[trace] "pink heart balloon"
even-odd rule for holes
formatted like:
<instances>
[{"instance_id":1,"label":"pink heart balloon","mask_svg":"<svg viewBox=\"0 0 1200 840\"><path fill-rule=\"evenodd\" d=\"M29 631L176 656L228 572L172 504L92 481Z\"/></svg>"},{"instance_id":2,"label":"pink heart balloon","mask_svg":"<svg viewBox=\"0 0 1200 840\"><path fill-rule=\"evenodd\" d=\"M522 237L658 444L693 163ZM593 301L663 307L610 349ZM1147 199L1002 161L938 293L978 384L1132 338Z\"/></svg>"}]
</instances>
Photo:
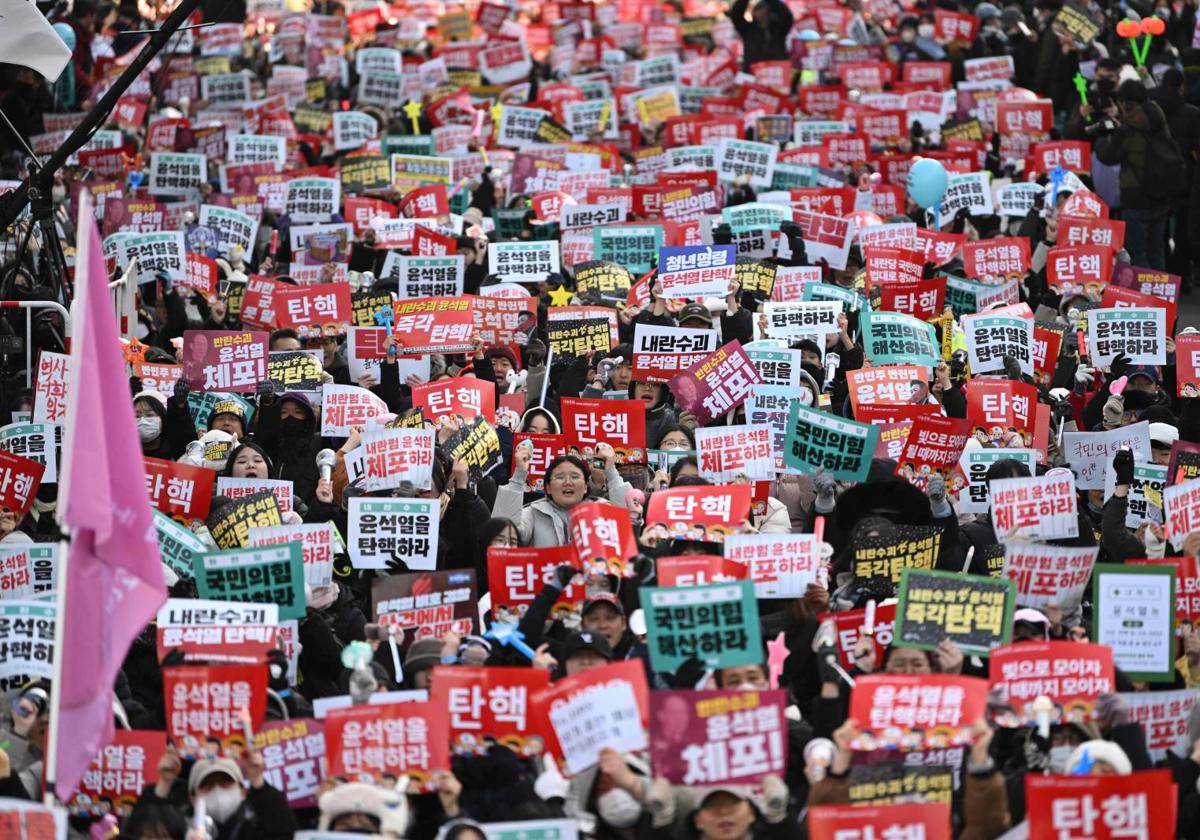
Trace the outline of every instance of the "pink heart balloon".
<instances>
[{"instance_id":1,"label":"pink heart balloon","mask_svg":"<svg viewBox=\"0 0 1200 840\"><path fill-rule=\"evenodd\" d=\"M1121 395L1128 383L1128 376L1122 376L1110 384L1109 390L1112 395Z\"/></svg>"}]
</instances>

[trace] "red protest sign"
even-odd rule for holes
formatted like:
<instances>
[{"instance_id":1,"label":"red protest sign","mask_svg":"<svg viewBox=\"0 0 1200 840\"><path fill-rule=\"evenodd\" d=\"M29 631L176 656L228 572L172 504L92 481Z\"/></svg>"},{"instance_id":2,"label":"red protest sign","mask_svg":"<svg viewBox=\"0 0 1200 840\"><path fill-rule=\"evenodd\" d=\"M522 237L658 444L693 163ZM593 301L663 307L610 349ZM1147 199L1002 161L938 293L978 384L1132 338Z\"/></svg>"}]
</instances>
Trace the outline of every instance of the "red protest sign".
<instances>
[{"instance_id":1,"label":"red protest sign","mask_svg":"<svg viewBox=\"0 0 1200 840\"><path fill-rule=\"evenodd\" d=\"M286 796L289 805L294 808L315 807L321 779L325 747L322 721L308 718L295 718L284 721L265 721L255 734L255 743L261 751L265 765L265 780Z\"/></svg>"},{"instance_id":2,"label":"red protest sign","mask_svg":"<svg viewBox=\"0 0 1200 840\"><path fill-rule=\"evenodd\" d=\"M1031 151L1032 163L1031 170L1048 173L1060 166L1069 171L1091 173L1091 150L1090 143L1083 141L1050 141L1036 144ZM1076 193L1072 198L1080 194Z\"/></svg>"},{"instance_id":3,"label":"red protest sign","mask_svg":"<svg viewBox=\"0 0 1200 840\"><path fill-rule=\"evenodd\" d=\"M750 570L746 564L713 555L687 555L660 557L656 563L656 578L660 587L678 587L699 586L716 583L747 579Z\"/></svg>"},{"instance_id":4,"label":"red protest sign","mask_svg":"<svg viewBox=\"0 0 1200 840\"><path fill-rule=\"evenodd\" d=\"M445 707L432 702L415 702L354 706L330 709L324 727L328 776L344 776L353 780L380 780L385 775L413 777L422 784L429 782L434 771L449 771L448 715Z\"/></svg>"},{"instance_id":5,"label":"red protest sign","mask_svg":"<svg viewBox=\"0 0 1200 840\"><path fill-rule=\"evenodd\" d=\"M892 674L869 674L858 678L851 695L849 716L860 722L861 733L852 748L857 750L930 748L937 749L970 743L970 726L985 713L988 682L978 678L936 674L915 676Z\"/></svg>"},{"instance_id":6,"label":"red protest sign","mask_svg":"<svg viewBox=\"0 0 1200 840\"><path fill-rule=\"evenodd\" d=\"M216 474L213 470L158 458L144 457L144 466L150 503L158 510L170 516L187 520L205 518L209 510Z\"/></svg>"},{"instance_id":7,"label":"red protest sign","mask_svg":"<svg viewBox=\"0 0 1200 840\"><path fill-rule=\"evenodd\" d=\"M1182 334L1176 337L1177 395L1183 397L1200 397L1200 333L1195 334Z\"/></svg>"},{"instance_id":8,"label":"red protest sign","mask_svg":"<svg viewBox=\"0 0 1200 840\"><path fill-rule=\"evenodd\" d=\"M1003 726L1017 726L1024 722L1037 722L1033 704L1037 697L1043 695L1049 696L1054 705L1050 713L1050 722L1081 722L1091 718L1098 696L1116 691L1112 648L1106 645L1061 641L1046 642L1023 642L994 649L989 658L989 681L992 688L999 689L1011 709L996 717L996 722Z\"/></svg>"},{"instance_id":9,"label":"red protest sign","mask_svg":"<svg viewBox=\"0 0 1200 840\"><path fill-rule=\"evenodd\" d=\"M496 403L495 394L496 387L493 381L463 377L457 377L417 385L412 388L412 406L422 408L426 419L436 421L449 415L459 415L468 420L480 414L490 423L494 424ZM485 360L483 364L491 364Z\"/></svg>"},{"instance_id":10,"label":"red protest sign","mask_svg":"<svg viewBox=\"0 0 1200 840\"><path fill-rule=\"evenodd\" d=\"M126 815L131 812L145 786L158 782L158 764L166 750L166 732L116 729L109 744L98 753L80 781L78 791L69 804L74 812L84 811L92 816L102 816L107 813Z\"/></svg>"},{"instance_id":11,"label":"red protest sign","mask_svg":"<svg viewBox=\"0 0 1200 840\"><path fill-rule=\"evenodd\" d=\"M563 397L561 401L563 432L569 451L585 458L594 457L598 444L607 443L615 450L617 463L644 463L646 438L645 421L647 403L640 400L581 399Z\"/></svg>"},{"instance_id":12,"label":"red protest sign","mask_svg":"<svg viewBox=\"0 0 1200 840\"><path fill-rule=\"evenodd\" d=\"M539 548L511 548L491 546L488 550L488 585L493 607L498 616L513 615L522 616L544 585L553 581L555 569L562 565L580 566L574 545ZM552 611L553 616L561 616L583 601L586 594L582 585L571 584L561 592Z\"/></svg>"},{"instance_id":13,"label":"red protest sign","mask_svg":"<svg viewBox=\"0 0 1200 840\"><path fill-rule=\"evenodd\" d=\"M1059 245L1099 245L1109 247L1115 251L1123 248L1125 235L1125 222L1116 220L1070 217L1063 215L1060 219L1057 241Z\"/></svg>"},{"instance_id":14,"label":"red protest sign","mask_svg":"<svg viewBox=\"0 0 1200 840\"><path fill-rule=\"evenodd\" d=\"M980 23L979 18L970 13L949 11L938 7L935 11L935 31L938 39L944 41L959 41L966 44L971 44L976 36Z\"/></svg>"},{"instance_id":15,"label":"red protest sign","mask_svg":"<svg viewBox=\"0 0 1200 840\"><path fill-rule=\"evenodd\" d=\"M1033 438L1034 420L1034 407L1037 401L1036 387L1026 383L976 379L967 382L967 417L972 422L973 432L980 441L995 446L1009 446L1009 436L1014 433L1020 433L1022 446L1029 446Z\"/></svg>"},{"instance_id":16,"label":"red protest sign","mask_svg":"<svg viewBox=\"0 0 1200 840\"><path fill-rule=\"evenodd\" d=\"M1048 283L1060 292L1084 290L1090 292L1097 292L1109 282L1112 270L1112 250L1105 246L1087 245L1074 247L1066 246L1052 248L1047 255L1046 270Z\"/></svg>"},{"instance_id":17,"label":"red protest sign","mask_svg":"<svg viewBox=\"0 0 1200 840\"><path fill-rule=\"evenodd\" d=\"M434 666L429 703L447 710L450 747L454 752L472 755L486 754L490 742L502 743L521 755L532 754L540 747L540 740L534 735L529 717L531 696L549 685L549 674L546 670L518 667L452 667Z\"/></svg>"},{"instance_id":18,"label":"red protest sign","mask_svg":"<svg viewBox=\"0 0 1200 840\"><path fill-rule=\"evenodd\" d=\"M296 286L287 285L276 294L274 302L278 327L295 329L302 338L344 334L353 320L350 289L349 284L331 283Z\"/></svg>"},{"instance_id":19,"label":"red protest sign","mask_svg":"<svg viewBox=\"0 0 1200 840\"><path fill-rule=\"evenodd\" d=\"M1103 292L1100 307L1105 308L1160 308L1166 311L1166 325L1168 330L1172 329L1176 319L1177 306L1173 303L1156 296L1132 289L1110 284Z\"/></svg>"},{"instance_id":20,"label":"red protest sign","mask_svg":"<svg viewBox=\"0 0 1200 840\"><path fill-rule=\"evenodd\" d=\"M786 690L760 691L720 690L715 691L656 691L651 694L650 714L656 724L651 732L650 755L657 776L677 785L757 784L765 774L787 775Z\"/></svg>"},{"instance_id":21,"label":"red protest sign","mask_svg":"<svg viewBox=\"0 0 1200 840\"><path fill-rule=\"evenodd\" d=\"M1122 838L1167 838L1175 836L1178 805L1176 787L1170 769L1137 771L1128 775L1088 775L1052 776L1029 773L1026 777L1026 798L1030 840L1060 840L1067 837L1086 837L1095 840L1118 840Z\"/></svg>"},{"instance_id":22,"label":"red protest sign","mask_svg":"<svg viewBox=\"0 0 1200 840\"><path fill-rule=\"evenodd\" d=\"M946 233L918 227L916 233L915 250L921 251L924 256L924 261L940 266L951 260L961 249L966 242L967 234Z\"/></svg>"},{"instance_id":23,"label":"red protest sign","mask_svg":"<svg viewBox=\"0 0 1200 840\"><path fill-rule=\"evenodd\" d=\"M425 353L461 353L471 349L471 335L474 330L474 316L472 310L472 297L468 296L453 297L436 297L397 301L394 306L393 334L401 353L407 355L419 355Z\"/></svg>"},{"instance_id":24,"label":"red protest sign","mask_svg":"<svg viewBox=\"0 0 1200 840\"><path fill-rule=\"evenodd\" d=\"M1126 560L1127 565L1170 565L1176 567L1176 592L1177 604L1176 615L1177 623L1190 622L1194 625L1200 622L1200 574L1197 558L1189 556L1167 558Z\"/></svg>"},{"instance_id":25,"label":"red protest sign","mask_svg":"<svg viewBox=\"0 0 1200 840\"><path fill-rule=\"evenodd\" d=\"M839 655L843 667L850 669L855 663L853 651L861 635L868 631L875 641L877 652L881 651L892 643L896 608L896 604L875 604L873 623L869 629L866 624L867 608L823 614L819 617L819 621L833 621Z\"/></svg>"},{"instance_id":26,"label":"red protest sign","mask_svg":"<svg viewBox=\"0 0 1200 840\"><path fill-rule=\"evenodd\" d=\"M1106 203L1095 193L1085 189L1071 194L1064 203L1060 211L1061 215L1088 218L1098 218L1105 219L1109 218L1110 212Z\"/></svg>"},{"instance_id":27,"label":"red protest sign","mask_svg":"<svg viewBox=\"0 0 1200 840\"><path fill-rule=\"evenodd\" d=\"M932 476L937 475L943 478L952 493L961 485L961 478L955 474L955 468L959 461L966 443L971 434L970 420L950 418L937 414L919 416L913 423L895 473L923 490Z\"/></svg>"},{"instance_id":28,"label":"red protest sign","mask_svg":"<svg viewBox=\"0 0 1200 840\"><path fill-rule=\"evenodd\" d=\"M267 669L260 666L226 665L207 665L163 668L163 687L168 733L183 754L197 755L206 748L205 741L210 738L220 741L222 747L245 746L241 709L248 709L251 725L255 727L262 722L266 707Z\"/></svg>"},{"instance_id":29,"label":"red protest sign","mask_svg":"<svg viewBox=\"0 0 1200 840\"><path fill-rule=\"evenodd\" d=\"M681 539L711 542L720 542L749 516L752 490L749 484L731 485L678 487L656 492L651 495L646 513L646 528L644 533L658 539Z\"/></svg>"},{"instance_id":30,"label":"red protest sign","mask_svg":"<svg viewBox=\"0 0 1200 840\"><path fill-rule=\"evenodd\" d=\"M567 444L564 436L560 434L540 434L516 433L513 439L513 456L527 440L531 453L526 482L528 487L536 492L543 492L545 471L551 460L567 452Z\"/></svg>"},{"instance_id":31,"label":"red protest sign","mask_svg":"<svg viewBox=\"0 0 1200 840\"><path fill-rule=\"evenodd\" d=\"M866 840L877 837L916 838L923 840L951 840L949 804L939 802L872 805L814 806L807 811L808 840Z\"/></svg>"},{"instance_id":32,"label":"red protest sign","mask_svg":"<svg viewBox=\"0 0 1200 840\"><path fill-rule=\"evenodd\" d=\"M952 67L949 61L907 61L902 65L902 82L919 83L931 83L940 88L948 88L951 84ZM1003 78L1007 79L1008 75Z\"/></svg>"},{"instance_id":33,"label":"red protest sign","mask_svg":"<svg viewBox=\"0 0 1200 840\"><path fill-rule=\"evenodd\" d=\"M177 284L195 289L205 296L212 296L217 293L218 271L215 260L207 257L191 253L186 253L186 280Z\"/></svg>"},{"instance_id":34,"label":"red protest sign","mask_svg":"<svg viewBox=\"0 0 1200 840\"><path fill-rule=\"evenodd\" d=\"M907 404L913 397L913 383L923 383L927 381L928 375L923 367L916 365L886 365L847 371L847 379L852 409L856 418L863 420L859 410L864 406L882 404Z\"/></svg>"},{"instance_id":35,"label":"red protest sign","mask_svg":"<svg viewBox=\"0 0 1200 840\"><path fill-rule=\"evenodd\" d=\"M194 390L253 393L261 382L267 379L269 333L253 331L232 331L188 330L183 333L183 374Z\"/></svg>"},{"instance_id":36,"label":"red protest sign","mask_svg":"<svg viewBox=\"0 0 1200 840\"><path fill-rule=\"evenodd\" d=\"M257 275L250 275L247 280L242 303L241 314L243 322L250 326L274 328L276 321L276 308L275 297L288 285L268 277Z\"/></svg>"},{"instance_id":37,"label":"red protest sign","mask_svg":"<svg viewBox=\"0 0 1200 840\"><path fill-rule=\"evenodd\" d=\"M866 276L868 283L873 286L904 282L915 282L922 279L924 260L923 254L909 249L867 246L864 250Z\"/></svg>"},{"instance_id":38,"label":"red protest sign","mask_svg":"<svg viewBox=\"0 0 1200 840\"><path fill-rule=\"evenodd\" d=\"M1026 237L996 237L963 244L964 270L968 278L976 278L983 282L998 283L1006 279L1022 277L1030 267L1030 240Z\"/></svg>"},{"instance_id":39,"label":"red protest sign","mask_svg":"<svg viewBox=\"0 0 1200 840\"><path fill-rule=\"evenodd\" d=\"M514 343L514 338L519 333L526 332L537 325L537 298L523 294L519 297L480 296L473 299L473 311L474 327L486 344L491 345L501 344L506 345Z\"/></svg>"},{"instance_id":40,"label":"red protest sign","mask_svg":"<svg viewBox=\"0 0 1200 840\"><path fill-rule=\"evenodd\" d=\"M592 564L603 564L605 573L620 574L624 572L625 561L637 554L638 548L633 532L629 510L603 501L592 501L575 506L570 512L570 530L577 555L588 567Z\"/></svg>"},{"instance_id":41,"label":"red protest sign","mask_svg":"<svg viewBox=\"0 0 1200 840\"><path fill-rule=\"evenodd\" d=\"M0 508L14 512L18 521L27 513L32 504L45 470L45 465L40 462L0 449Z\"/></svg>"},{"instance_id":42,"label":"red protest sign","mask_svg":"<svg viewBox=\"0 0 1200 840\"><path fill-rule=\"evenodd\" d=\"M1125 264L1120 264L1114 269L1113 283L1118 286L1131 289L1175 304L1179 302L1182 276Z\"/></svg>"},{"instance_id":43,"label":"red protest sign","mask_svg":"<svg viewBox=\"0 0 1200 840\"><path fill-rule=\"evenodd\" d=\"M449 215L449 207L445 184L430 184L406 191L399 203L399 209L403 217L410 218L436 218Z\"/></svg>"},{"instance_id":44,"label":"red protest sign","mask_svg":"<svg viewBox=\"0 0 1200 840\"><path fill-rule=\"evenodd\" d=\"M1021 100L1019 101L998 101L996 105L996 126L999 133L1005 135L1047 135L1053 126L1053 103L1049 100L1039 100L1033 101Z\"/></svg>"},{"instance_id":45,"label":"red protest sign","mask_svg":"<svg viewBox=\"0 0 1200 840\"><path fill-rule=\"evenodd\" d=\"M892 283L879 287L879 310L884 311L894 311L909 315L921 320L931 320L939 316L943 310L948 281L945 275L928 280Z\"/></svg>"}]
</instances>

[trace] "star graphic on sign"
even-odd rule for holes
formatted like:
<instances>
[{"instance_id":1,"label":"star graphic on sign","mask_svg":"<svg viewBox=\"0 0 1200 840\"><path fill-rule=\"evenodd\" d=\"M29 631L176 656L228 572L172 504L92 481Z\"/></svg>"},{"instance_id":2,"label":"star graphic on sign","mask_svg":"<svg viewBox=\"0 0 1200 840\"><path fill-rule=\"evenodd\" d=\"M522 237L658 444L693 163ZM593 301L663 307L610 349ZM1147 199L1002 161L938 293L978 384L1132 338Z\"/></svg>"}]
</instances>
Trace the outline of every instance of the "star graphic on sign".
<instances>
[{"instance_id":1,"label":"star graphic on sign","mask_svg":"<svg viewBox=\"0 0 1200 840\"><path fill-rule=\"evenodd\" d=\"M768 655L769 677L771 688L775 689L779 687L779 681L782 674L785 660L791 655L784 638L784 634L781 630L774 640L767 642Z\"/></svg>"},{"instance_id":2,"label":"star graphic on sign","mask_svg":"<svg viewBox=\"0 0 1200 840\"><path fill-rule=\"evenodd\" d=\"M562 307L569 306L573 295L572 291L566 290L564 286L559 286L557 289L549 292L551 303L551 307Z\"/></svg>"}]
</instances>

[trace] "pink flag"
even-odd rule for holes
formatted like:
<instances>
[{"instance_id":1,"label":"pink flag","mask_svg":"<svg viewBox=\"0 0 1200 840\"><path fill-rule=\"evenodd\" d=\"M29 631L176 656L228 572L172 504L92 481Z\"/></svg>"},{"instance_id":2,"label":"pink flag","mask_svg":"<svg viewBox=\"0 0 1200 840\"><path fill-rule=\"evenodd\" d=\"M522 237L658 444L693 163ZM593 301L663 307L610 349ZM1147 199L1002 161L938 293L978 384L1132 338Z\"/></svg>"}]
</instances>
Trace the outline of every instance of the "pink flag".
<instances>
[{"instance_id":1,"label":"pink flag","mask_svg":"<svg viewBox=\"0 0 1200 840\"><path fill-rule=\"evenodd\" d=\"M56 669L57 721L53 721L52 779L61 800L69 800L94 757L113 738L112 685L133 640L155 615L166 594L160 555L142 467L142 454L103 256L90 195L81 192L74 300L71 311L72 337L68 407L64 433L60 505L62 519L71 531L67 573L60 576L64 590L60 596L58 657L63 667Z\"/></svg>"}]
</instances>

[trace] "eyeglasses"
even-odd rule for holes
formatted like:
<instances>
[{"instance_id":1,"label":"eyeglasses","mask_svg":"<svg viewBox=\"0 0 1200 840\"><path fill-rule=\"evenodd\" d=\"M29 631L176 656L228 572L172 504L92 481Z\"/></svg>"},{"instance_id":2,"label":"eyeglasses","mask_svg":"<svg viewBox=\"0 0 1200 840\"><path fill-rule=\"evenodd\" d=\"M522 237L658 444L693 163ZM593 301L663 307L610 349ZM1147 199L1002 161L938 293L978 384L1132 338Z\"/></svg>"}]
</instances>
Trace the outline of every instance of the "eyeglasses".
<instances>
[{"instance_id":1,"label":"eyeglasses","mask_svg":"<svg viewBox=\"0 0 1200 840\"><path fill-rule=\"evenodd\" d=\"M562 483L572 482L578 482L582 483L585 479L581 476L578 476L572 473L557 473L550 477L550 481Z\"/></svg>"}]
</instances>

